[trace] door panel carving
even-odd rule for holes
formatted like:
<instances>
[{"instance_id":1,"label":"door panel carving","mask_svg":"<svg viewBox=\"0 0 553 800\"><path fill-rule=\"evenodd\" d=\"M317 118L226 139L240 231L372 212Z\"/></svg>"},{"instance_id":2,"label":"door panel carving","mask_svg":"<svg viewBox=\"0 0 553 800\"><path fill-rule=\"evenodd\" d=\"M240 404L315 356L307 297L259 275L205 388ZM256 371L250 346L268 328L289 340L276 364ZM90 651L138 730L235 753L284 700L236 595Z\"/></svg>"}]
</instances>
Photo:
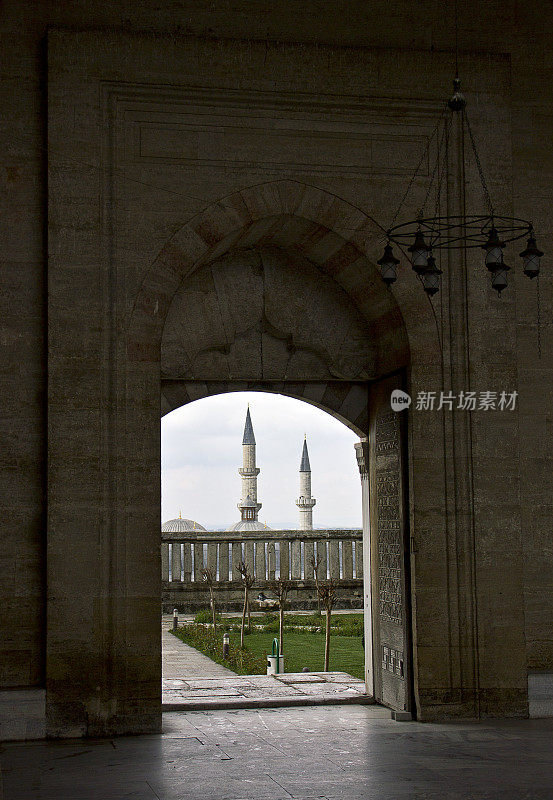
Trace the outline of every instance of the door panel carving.
<instances>
[{"instance_id":1,"label":"door panel carving","mask_svg":"<svg viewBox=\"0 0 553 800\"><path fill-rule=\"evenodd\" d=\"M373 624L373 652L375 699L397 711L411 711L411 704L409 652L409 601L407 589L407 520L405 510L406 495L403 445L406 425L406 413L391 410L390 397L392 390L402 387L402 375L394 375L371 385L369 399L369 458L372 602Z\"/></svg>"}]
</instances>

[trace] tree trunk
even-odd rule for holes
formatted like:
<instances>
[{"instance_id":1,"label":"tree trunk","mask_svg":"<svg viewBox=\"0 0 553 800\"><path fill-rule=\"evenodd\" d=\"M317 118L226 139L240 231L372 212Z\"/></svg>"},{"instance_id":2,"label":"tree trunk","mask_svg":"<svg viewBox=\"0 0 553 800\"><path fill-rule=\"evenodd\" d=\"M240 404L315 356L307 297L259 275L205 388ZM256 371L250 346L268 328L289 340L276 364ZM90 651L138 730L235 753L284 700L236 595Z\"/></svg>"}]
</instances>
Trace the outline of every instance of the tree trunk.
<instances>
[{"instance_id":1,"label":"tree trunk","mask_svg":"<svg viewBox=\"0 0 553 800\"><path fill-rule=\"evenodd\" d=\"M330 641L330 629L331 613L330 609L326 609L326 631L325 646L324 667L324 671L327 672L329 671L329 663Z\"/></svg>"},{"instance_id":2,"label":"tree trunk","mask_svg":"<svg viewBox=\"0 0 553 800\"><path fill-rule=\"evenodd\" d=\"M280 655L283 655L283 635L284 613L284 609L282 603L279 608L279 651Z\"/></svg>"},{"instance_id":3,"label":"tree trunk","mask_svg":"<svg viewBox=\"0 0 553 800\"><path fill-rule=\"evenodd\" d=\"M248 604L248 591L246 586L244 589L244 601L242 617L241 628L240 644L242 649L244 646L244 633L246 617L246 613Z\"/></svg>"},{"instance_id":4,"label":"tree trunk","mask_svg":"<svg viewBox=\"0 0 553 800\"><path fill-rule=\"evenodd\" d=\"M315 572L316 594L317 592L317 615L320 616L321 614L321 601L319 593L319 591L318 568Z\"/></svg>"},{"instance_id":5,"label":"tree trunk","mask_svg":"<svg viewBox=\"0 0 553 800\"><path fill-rule=\"evenodd\" d=\"M216 622L216 614L214 596L213 588L214 587L210 586L210 596L212 612L213 626L213 627L215 634L217 629Z\"/></svg>"},{"instance_id":6,"label":"tree trunk","mask_svg":"<svg viewBox=\"0 0 553 800\"><path fill-rule=\"evenodd\" d=\"M248 627L248 632L251 633L251 612L249 598L248 596L247 605Z\"/></svg>"}]
</instances>

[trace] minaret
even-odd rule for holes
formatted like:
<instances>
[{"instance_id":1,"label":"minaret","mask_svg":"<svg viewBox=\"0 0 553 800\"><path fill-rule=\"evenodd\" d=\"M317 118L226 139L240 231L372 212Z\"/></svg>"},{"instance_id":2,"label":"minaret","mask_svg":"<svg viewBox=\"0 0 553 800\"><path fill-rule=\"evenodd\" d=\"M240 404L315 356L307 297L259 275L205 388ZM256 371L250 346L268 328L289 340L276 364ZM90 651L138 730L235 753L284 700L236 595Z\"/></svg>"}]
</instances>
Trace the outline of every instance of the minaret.
<instances>
[{"instance_id":1,"label":"minaret","mask_svg":"<svg viewBox=\"0 0 553 800\"><path fill-rule=\"evenodd\" d=\"M311 497L311 471L306 439L305 437L304 441L301 461L299 473L300 475L300 495L296 503L299 509L300 524L299 530L313 530L312 517L312 509L316 503L315 499Z\"/></svg>"},{"instance_id":2,"label":"minaret","mask_svg":"<svg viewBox=\"0 0 553 800\"><path fill-rule=\"evenodd\" d=\"M258 521L258 513L263 504L257 502L257 477L260 471L256 466L256 443L251 420L250 411L248 406L242 443L243 449L243 466L238 471L242 479L242 498L237 505L241 513L241 521L254 522Z\"/></svg>"}]
</instances>

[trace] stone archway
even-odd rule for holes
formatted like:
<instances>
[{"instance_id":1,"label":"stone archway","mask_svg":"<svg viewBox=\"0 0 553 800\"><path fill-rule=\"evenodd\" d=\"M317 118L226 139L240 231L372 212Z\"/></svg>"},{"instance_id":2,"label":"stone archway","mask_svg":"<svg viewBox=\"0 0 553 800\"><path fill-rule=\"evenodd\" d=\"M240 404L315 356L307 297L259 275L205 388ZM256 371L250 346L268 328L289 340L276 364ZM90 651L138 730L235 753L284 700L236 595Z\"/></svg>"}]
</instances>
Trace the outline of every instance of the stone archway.
<instances>
[{"instance_id":1,"label":"stone archway","mask_svg":"<svg viewBox=\"0 0 553 800\"><path fill-rule=\"evenodd\" d=\"M428 391L517 386L515 348L516 310L512 299L491 306L490 294L464 263L451 259L435 312L409 269L390 291L381 284L372 261L382 250L381 231L363 208L383 219L392 217L399 181L412 171L450 78L450 58L434 53L347 51L334 47L299 55L292 45L275 48L269 65L265 48L231 41L153 40L121 35L108 53L102 34L53 33L49 41L49 154L55 179L49 182L48 324L49 328L48 409L47 700L49 736L155 731L160 726L158 627L159 571L159 422L161 389L165 404L178 401L162 383L162 339L169 307L186 277L231 251L268 246L308 260L342 290L366 321L377 344L371 361L377 376L407 362L407 388ZM408 459L415 700L420 719L527 713L518 472L513 464L505 481L498 480L518 439L518 413L488 432L477 415L409 414ZM495 93L481 96L487 125L508 128L509 86L507 65L475 58ZM482 156L493 167L508 208L508 161L496 136L485 136ZM456 135L451 137L452 173L447 195L453 210L459 205ZM361 145L359 165L349 163L351 134ZM78 139L67 141L76 119L84 121ZM331 412L347 418L338 395ZM323 140L331 145L320 164L318 146ZM172 388L190 393L190 381ZM275 118L285 126L274 132Z\"/></svg>"},{"instance_id":2,"label":"stone archway","mask_svg":"<svg viewBox=\"0 0 553 800\"><path fill-rule=\"evenodd\" d=\"M368 217L338 198L292 181L278 182L253 188L214 205L178 232L163 250L143 286L131 318L127 337L128 368L143 376L149 372L162 391L162 412L202 396L245 387L274 390L314 402L365 435L368 431L368 383L402 369L411 381L414 372L423 371L427 382L438 379L440 354L435 322L427 299L409 276L399 291L407 311L381 281L376 268L361 247L375 249L381 230Z\"/></svg>"},{"instance_id":3,"label":"stone archway","mask_svg":"<svg viewBox=\"0 0 553 800\"><path fill-rule=\"evenodd\" d=\"M369 429L370 386L383 376L409 370L409 349L403 319L394 298L385 288L372 264L356 247L300 217L282 213L262 219L260 225L248 226L241 236L233 236L227 250L201 262L183 278L167 309L160 347L160 373L164 411L206 395L247 387L295 396L314 403L343 421L366 441ZM378 641L375 652L401 653L399 678L379 669L377 656L373 667L372 648L367 646L367 681L370 691L400 711L411 710L410 599L404 585L389 576L409 569L402 565L408 521L398 512L397 530L375 521L373 539L389 538L374 550L373 581L379 588L375 597L367 574L365 597L368 642L372 633L371 618ZM369 488L364 449L357 453L364 487L365 551L368 567L371 544L368 508ZM388 626L380 630L389 607L382 599L393 587L401 620L400 629L390 638ZM339 275L348 265L365 272L368 298L360 291L354 294L347 280L340 282ZM403 495L404 474L396 468L393 483ZM378 505L381 487L375 483L370 490L373 505ZM382 689L392 679L402 684L394 694ZM389 554L397 548L398 564ZM343 255L330 260L337 251ZM374 404L372 413L380 413Z\"/></svg>"},{"instance_id":4,"label":"stone archway","mask_svg":"<svg viewBox=\"0 0 553 800\"><path fill-rule=\"evenodd\" d=\"M104 540L102 579L105 604L99 607L99 620L105 635L96 657L100 670L110 669L98 679L110 700L98 705L96 687L81 686L84 708L94 698L87 720L87 730L121 730L127 724L119 709L140 707L145 730L160 712L159 679L161 672L158 627L160 571L158 536L159 520L159 436L160 390L166 398L169 379L177 393L172 402L182 403L191 386L185 375L163 375L162 364L171 364L163 334L167 323L171 331L171 308L183 286L229 254L268 248L299 263L307 261L313 278L317 273L343 304L347 297L357 329L364 327L369 346L359 363L354 357L345 373L343 359L328 369L328 357L311 359L315 372L304 381L293 380L283 390L309 401L309 388L322 383L327 396L319 405L359 429L360 415L368 415L357 386L403 368L412 387L423 374L426 388L439 388L440 348L431 306L410 274L398 286L396 295L385 287L368 255L378 244L381 230L359 210L330 194L293 181L278 181L244 190L210 207L178 231L160 253L147 276L124 326L125 334L117 353L118 400L108 410L110 429L117 432L112 455L106 467L106 480L112 511L111 531ZM424 431L413 424L410 432L411 526L425 512L425 493L419 493L420 482L428 479L417 470L414 453L429 453L428 434L435 453L442 437L439 416L426 422ZM235 380L227 371L218 376L221 355L216 344L206 373L195 374L195 392L210 393L207 380L227 386ZM414 621L416 699L420 715L425 713L419 690L424 669L416 650L416 615ZM59 708L67 707L65 696L57 699L54 681L50 683L48 706L51 720L55 720ZM139 612L144 636L127 636L127 620ZM447 597L447 566L441 553L431 557L442 564L443 586L436 591ZM433 619L440 637L447 634L449 619ZM245 376L256 384L263 381L263 371ZM279 342L297 349L284 332ZM414 595L418 590L415 572L411 577ZM274 381L285 381L287 375L272 374ZM260 326L258 336L275 333ZM354 396L354 412L344 409ZM433 510L438 500L435 496L427 505ZM144 689L137 699L137 686ZM352 384L344 396L343 387ZM428 628L427 617L420 624Z\"/></svg>"}]
</instances>

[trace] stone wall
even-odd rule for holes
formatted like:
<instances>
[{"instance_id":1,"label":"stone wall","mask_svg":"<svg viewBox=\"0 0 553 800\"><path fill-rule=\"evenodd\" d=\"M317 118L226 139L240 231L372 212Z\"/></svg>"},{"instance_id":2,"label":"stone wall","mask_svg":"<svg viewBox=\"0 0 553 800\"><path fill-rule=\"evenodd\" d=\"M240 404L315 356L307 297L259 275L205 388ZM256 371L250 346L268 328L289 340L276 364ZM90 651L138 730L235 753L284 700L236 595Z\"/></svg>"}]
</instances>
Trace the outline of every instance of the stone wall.
<instances>
[{"instance_id":1,"label":"stone wall","mask_svg":"<svg viewBox=\"0 0 553 800\"><path fill-rule=\"evenodd\" d=\"M243 88L247 78L232 79L244 65L244 48L251 53L252 70L269 63L257 90L372 95L401 84L403 92L436 102L450 89L409 70L410 54L424 55L442 71L445 61L452 62L453 27L441 3L404 4L307 1L290 13L290 3L240 2L168 2L161 8L145 2L22 3L11 0L3 4L2 102L4 113L1 154L3 179L2 252L3 293L1 390L4 404L1 486L6 534L1 541L2 686L44 686L46 602L45 597L46 509L45 505L46 415L46 126L47 122L46 33L51 28L98 31L91 73L111 57L114 30L124 30L130 40L154 43L166 35L167 51L185 34L242 39L242 45L214 45L222 57L213 69L198 76L200 80ZM520 394L519 437L513 436L512 423L489 430L489 421L476 419L471 435L472 458L476 467L474 529L476 549L465 557L474 560L479 611L475 626L481 647L513 619L526 627L526 661L530 669L553 669L553 614L551 524L553 520L551 312L551 279L547 271L541 281L542 359L537 358L534 294L517 278L504 300L516 323L508 340L488 333L498 314L494 299L480 299L472 286L474 316L470 321L471 378L484 388L500 388L517 374ZM483 164L492 176L491 186L520 217L532 215L544 249L553 254L553 229L549 218L553 181L553 115L550 108L552 57L550 5L495 2L477 5L459 2L461 69L468 92L474 96L473 125L504 161ZM167 179L153 191L151 167L123 165L133 215L146 218L132 243L133 265L125 279L135 287L163 245L190 215L224 195L229 186L213 178L210 193L190 180L184 188ZM85 241L95 224L81 198L98 194L98 152L88 138L97 121L92 110L87 117L73 119L63 133L72 141L66 152L51 154L64 166L70 215L50 220L58 245ZM351 174L308 176L305 181L335 192L384 219L398 196L399 182L384 181L376 194ZM57 481L55 501L63 508L64 490L74 483L73 459L83 458L101 472L103 455L82 435L83 418L75 426L67 416L66 451L59 451L50 466ZM101 399L93 393L103 375L91 351L87 381L78 373L60 412L79 406L92 418ZM95 479L76 488L70 510L77 524L97 516L100 501ZM507 597L498 590L511 559L516 562L522 550L524 607L517 592ZM95 302L97 277L76 261L72 282L82 282L82 306ZM396 49L384 73L368 67L374 48ZM467 512L462 494L454 493L463 475L449 475L453 512L462 518ZM491 676L505 654L492 647L482 660ZM137 64L126 63L122 38L119 79L124 81ZM432 616L432 599L432 592L419 596L419 613ZM81 581L60 561L59 594L67 580ZM147 77L154 84L166 80L162 59ZM338 76L335 67L329 44L340 46L343 72ZM451 611L466 603L461 588L447 598ZM284 58L290 73L271 78L271 65ZM84 542L93 563L99 556L93 532ZM61 176L51 170L47 188L54 189ZM420 532L429 538L434 523L430 516ZM361 65L366 56L369 79L363 86ZM80 185L72 200L71 170ZM91 610L85 602L75 612L87 616ZM69 57L64 67L69 77L74 65ZM73 324L78 326L79 307L73 308ZM419 566L423 564L424 544L419 543ZM119 244L123 251L130 244L123 236ZM50 381L55 385L57 374L51 366ZM488 127L490 108L496 129ZM294 43L287 57L284 42ZM76 523L73 537L81 536Z\"/></svg>"},{"instance_id":2,"label":"stone wall","mask_svg":"<svg viewBox=\"0 0 553 800\"><path fill-rule=\"evenodd\" d=\"M176 608L183 613L190 613L210 607L210 590L204 579L203 568L209 569L217 608L224 611L237 611L243 608L244 591L237 565L244 562L255 582L250 593L250 598L256 610L275 607L274 580L278 578L289 582L286 606L288 610L317 609L321 606L318 594L319 582L333 579L336 609L363 609L363 559L361 530L320 530L312 531L255 531L247 533L230 533L206 532L194 534L162 533L161 555L162 613L169 614ZM269 604L259 606L254 602L260 593L265 595Z\"/></svg>"}]
</instances>

